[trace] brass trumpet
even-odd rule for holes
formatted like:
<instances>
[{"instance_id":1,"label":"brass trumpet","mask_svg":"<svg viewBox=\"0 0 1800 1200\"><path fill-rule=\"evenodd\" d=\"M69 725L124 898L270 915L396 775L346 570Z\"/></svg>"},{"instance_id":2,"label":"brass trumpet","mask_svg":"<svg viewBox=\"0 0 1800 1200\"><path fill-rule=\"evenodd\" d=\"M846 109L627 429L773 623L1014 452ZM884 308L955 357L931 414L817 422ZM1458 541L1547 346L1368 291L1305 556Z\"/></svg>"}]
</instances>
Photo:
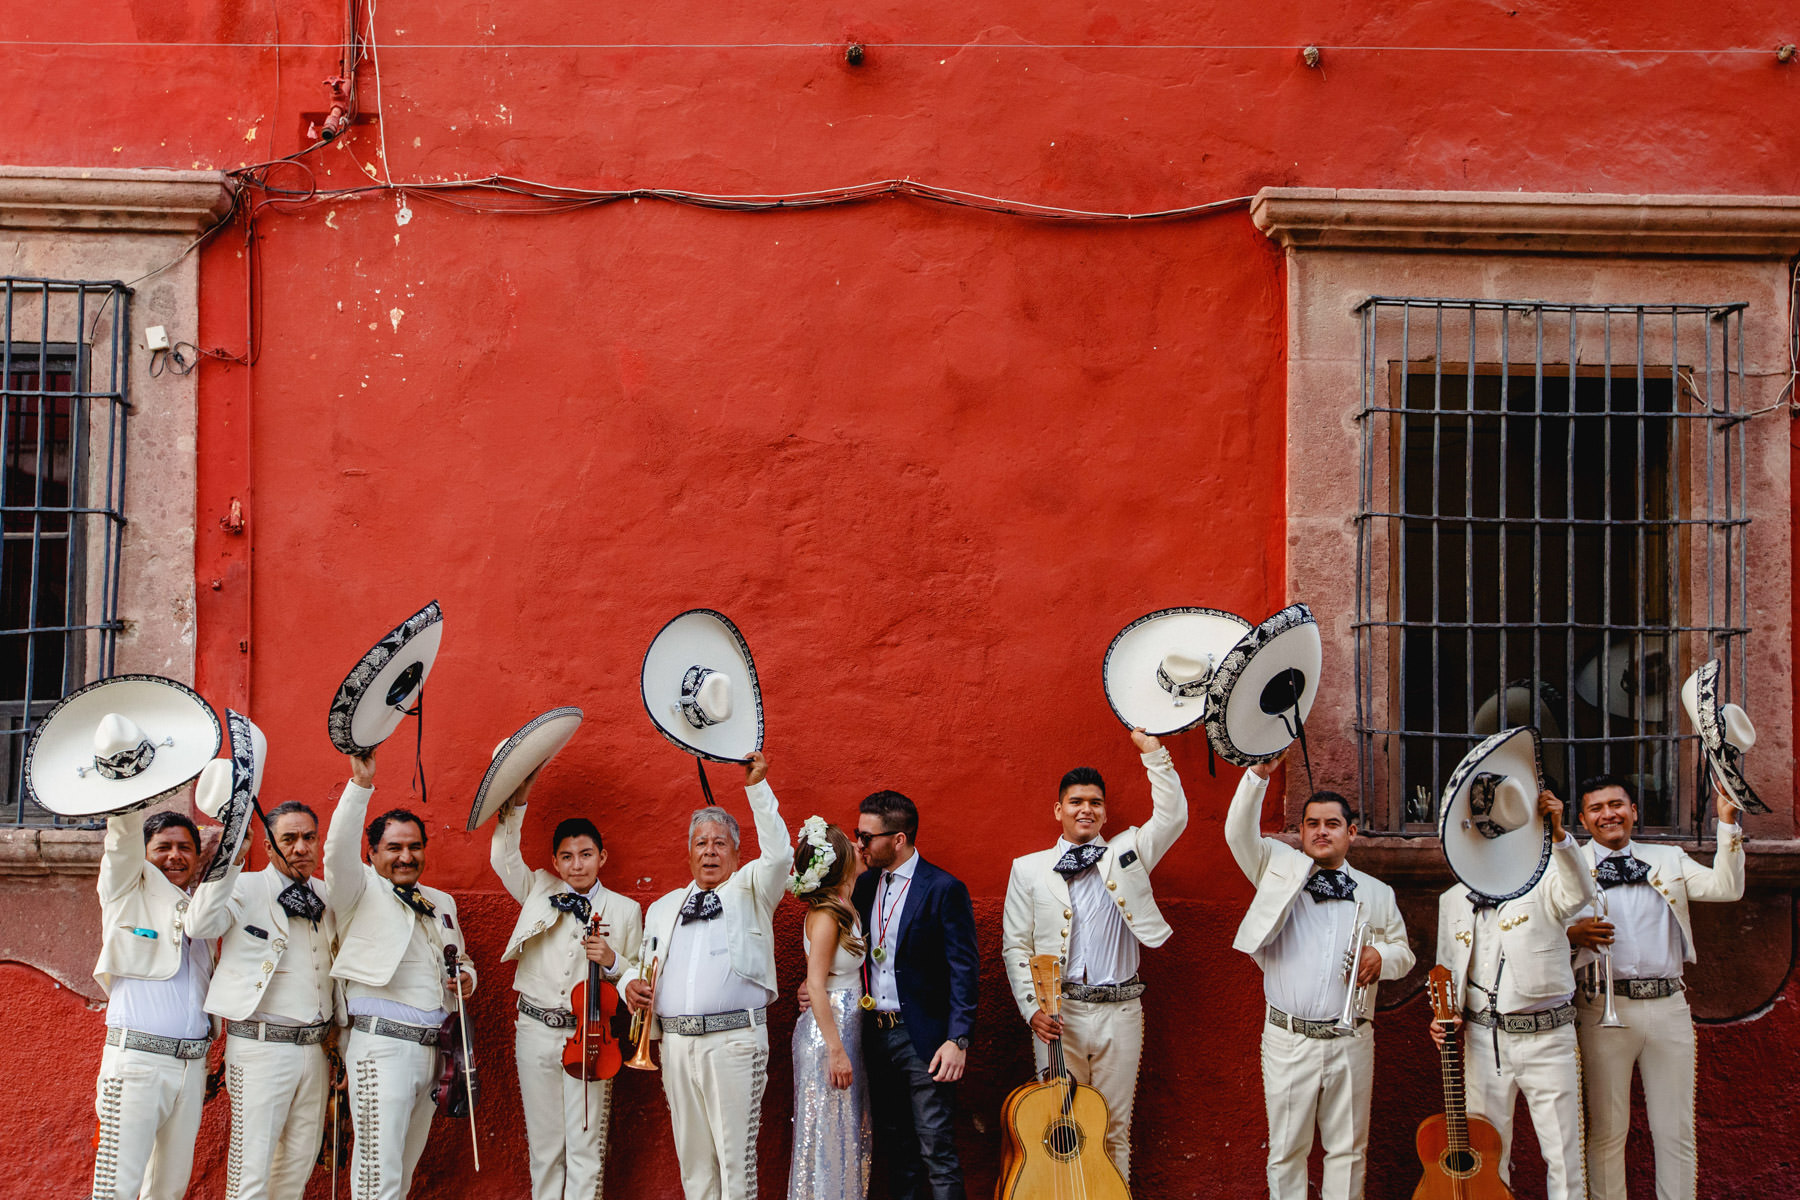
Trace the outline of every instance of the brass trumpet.
<instances>
[{"instance_id":1,"label":"brass trumpet","mask_svg":"<svg viewBox=\"0 0 1800 1200\"><path fill-rule=\"evenodd\" d=\"M660 959L653 956L644 980L652 993L646 1007L633 1014L629 1032L629 1037L637 1043L633 1054L623 1065L637 1070L654 1071L658 1069L650 1051L650 1016L654 1009L656 984Z\"/></svg>"}]
</instances>

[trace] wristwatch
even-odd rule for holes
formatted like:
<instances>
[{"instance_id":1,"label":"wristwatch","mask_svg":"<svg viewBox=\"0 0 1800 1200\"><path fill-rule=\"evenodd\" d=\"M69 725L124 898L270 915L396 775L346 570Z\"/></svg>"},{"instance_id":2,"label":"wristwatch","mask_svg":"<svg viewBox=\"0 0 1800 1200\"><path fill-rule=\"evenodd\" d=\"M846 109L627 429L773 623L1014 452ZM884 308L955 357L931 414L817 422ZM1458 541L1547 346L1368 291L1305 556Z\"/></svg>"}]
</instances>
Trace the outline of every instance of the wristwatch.
<instances>
[{"instance_id":1,"label":"wristwatch","mask_svg":"<svg viewBox=\"0 0 1800 1200\"><path fill-rule=\"evenodd\" d=\"M969 1046L970 1040L969 1036L960 1036L952 1040L958 1049L966 1052Z\"/></svg>"}]
</instances>

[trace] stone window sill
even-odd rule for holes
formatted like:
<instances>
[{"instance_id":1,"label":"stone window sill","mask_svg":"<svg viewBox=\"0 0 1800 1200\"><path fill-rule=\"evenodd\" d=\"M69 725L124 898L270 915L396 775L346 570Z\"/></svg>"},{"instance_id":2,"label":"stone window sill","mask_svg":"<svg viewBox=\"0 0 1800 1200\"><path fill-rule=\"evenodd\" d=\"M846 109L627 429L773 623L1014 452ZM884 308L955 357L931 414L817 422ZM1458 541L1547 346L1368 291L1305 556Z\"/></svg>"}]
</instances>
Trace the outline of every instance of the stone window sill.
<instances>
[{"instance_id":1,"label":"stone window sill","mask_svg":"<svg viewBox=\"0 0 1800 1200\"><path fill-rule=\"evenodd\" d=\"M68 875L95 875L102 857L105 830L22 828L0 829L0 877Z\"/></svg>"},{"instance_id":2,"label":"stone window sill","mask_svg":"<svg viewBox=\"0 0 1800 1200\"><path fill-rule=\"evenodd\" d=\"M1407 838L1384 836L1357 839L1350 856L1357 867L1394 886L1447 888L1455 882L1436 837ZM1748 890L1780 890L1800 887L1800 839L1750 839L1746 845L1746 885ZM1665 844L1675 844L1702 862L1709 862L1717 845L1683 840ZM1286 833L1275 836L1298 849L1297 834Z\"/></svg>"}]
</instances>

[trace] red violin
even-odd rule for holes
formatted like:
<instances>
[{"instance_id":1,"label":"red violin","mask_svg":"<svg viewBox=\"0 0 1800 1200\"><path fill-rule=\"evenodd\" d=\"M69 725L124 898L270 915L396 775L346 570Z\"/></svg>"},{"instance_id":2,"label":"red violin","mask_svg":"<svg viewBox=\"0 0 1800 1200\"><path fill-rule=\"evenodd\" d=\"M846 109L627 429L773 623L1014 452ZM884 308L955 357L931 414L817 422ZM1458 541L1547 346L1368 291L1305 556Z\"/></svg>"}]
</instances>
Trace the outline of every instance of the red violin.
<instances>
[{"instance_id":1,"label":"red violin","mask_svg":"<svg viewBox=\"0 0 1800 1200\"><path fill-rule=\"evenodd\" d=\"M570 1007L576 1018L576 1027L565 1043L562 1065L570 1076L590 1082L615 1077L622 1065L622 1056L619 1042L613 1031L614 1020L619 1008L620 997L615 987L603 979L600 963L589 961L587 978L576 983L571 995ZM601 929L597 916L589 927L588 936L598 935Z\"/></svg>"}]
</instances>

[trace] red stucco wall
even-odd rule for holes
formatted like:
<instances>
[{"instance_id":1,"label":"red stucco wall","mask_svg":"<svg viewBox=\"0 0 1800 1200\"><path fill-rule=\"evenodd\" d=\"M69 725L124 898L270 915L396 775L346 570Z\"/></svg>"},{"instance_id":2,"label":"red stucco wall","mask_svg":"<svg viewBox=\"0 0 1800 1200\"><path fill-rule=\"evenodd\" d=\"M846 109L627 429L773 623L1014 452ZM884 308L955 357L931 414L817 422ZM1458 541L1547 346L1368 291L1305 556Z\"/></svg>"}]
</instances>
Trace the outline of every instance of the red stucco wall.
<instances>
[{"instance_id":1,"label":"red stucco wall","mask_svg":"<svg viewBox=\"0 0 1800 1200\"><path fill-rule=\"evenodd\" d=\"M216 705L246 705L273 742L265 797L330 804L346 772L324 737L325 706L342 674L374 637L431 597L447 611L444 650L427 696L432 883L457 891L485 977L476 1010L489 1086L482 1175L469 1178L465 1128L439 1130L421 1172L420 1196L518 1196L526 1179L499 952L513 915L463 817L492 746L538 710L578 703L588 723L538 787L528 844L534 859L554 818L585 811L608 833L611 883L647 900L679 882L693 767L652 732L635 695L637 660L661 621L694 604L724 608L751 639L767 699L771 779L789 816L847 817L867 790L896 786L921 802L924 852L970 882L984 936L983 1032L964 1094L964 1145L976 1193L993 1178L998 1100L1026 1071L1025 1045L997 968L998 909L1010 858L1048 842L1053 781L1079 761L1108 774L1120 824L1148 813L1135 761L1098 688L1100 652L1120 625L1155 606L1202 602L1260 617L1283 603L1284 281L1280 256L1239 211L1175 223L1066 226L906 201L758 216L643 201L540 217L470 213L417 192L266 205L255 222L257 364L200 367L199 684ZM1603 20L1592 5L1290 4L739 6L416 6L388 0L378 15L382 91L365 67L362 104L385 118L268 179L292 191L502 172L576 186L778 193L900 176L1040 203L1137 212L1244 195L1266 185L1793 194L1800 70L1774 62L1792 15L1766 0L1699 6L1656 0ZM296 151L333 66L341 12L320 1L83 0L0 9L0 64L0 162L229 168ZM1137 1142L1140 1195L1229 1197L1259 1190L1262 1156L1256 969L1227 945L1247 894L1218 829L1233 779L1207 779L1203 744L1176 745L1195 818L1157 878L1178 937L1145 960L1154 991ZM28 967L0 963L0 993L18 1020L0 1082L31 1141L0 1195L77 1193L86 1178L100 1015ZM1793 982L1767 1016L1702 1032L1704 1195L1791 1196ZM1411 1130L1439 1094L1417 1000L1382 1018L1370 1196L1411 1194ZM661 1095L639 1077L622 1084L613 1181L618 1195L669 1197L678 1191ZM236 226L202 249L202 329L171 332L235 354L246 349L246 241ZM785 1184L786 1078L778 1052L763 1142L765 1196ZM410 733L384 752L381 797L401 802L410 772ZM220 1115L211 1115L195 1195L222 1194ZM786 912L783 983L798 980L796 915ZM247 534L217 527L233 496L246 500ZM867 64L846 68L839 45L870 42ZM1305 43L1325 46L1321 71L1299 62ZM783 999L773 1037L784 1046L793 1004Z\"/></svg>"}]
</instances>

